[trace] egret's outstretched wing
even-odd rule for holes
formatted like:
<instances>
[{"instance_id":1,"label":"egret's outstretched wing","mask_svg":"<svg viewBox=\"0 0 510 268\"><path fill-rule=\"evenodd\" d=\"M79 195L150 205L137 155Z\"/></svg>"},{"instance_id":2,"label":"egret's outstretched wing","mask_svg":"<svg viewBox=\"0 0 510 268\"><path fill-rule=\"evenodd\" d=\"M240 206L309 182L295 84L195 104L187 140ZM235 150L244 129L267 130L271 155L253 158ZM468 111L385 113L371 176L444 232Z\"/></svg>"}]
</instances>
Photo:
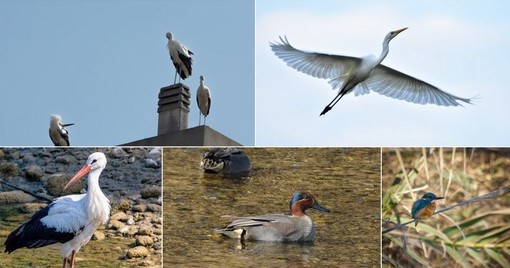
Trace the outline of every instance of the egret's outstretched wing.
<instances>
[{"instance_id":1,"label":"egret's outstretched wing","mask_svg":"<svg viewBox=\"0 0 510 268\"><path fill-rule=\"evenodd\" d=\"M328 79L332 79L340 77L356 67L361 61L361 59L353 57L343 56L301 51L291 46L286 37L285 39L280 36L280 42L270 43L271 48L275 55L287 63L287 65L299 71L317 78Z\"/></svg>"},{"instance_id":2,"label":"egret's outstretched wing","mask_svg":"<svg viewBox=\"0 0 510 268\"><path fill-rule=\"evenodd\" d=\"M471 99L465 98L461 98L441 90L438 88L430 84L390 68L383 65L378 65L364 82L371 90L389 97L419 104L434 104L442 106L462 106L459 101L471 104Z\"/></svg>"}]
</instances>

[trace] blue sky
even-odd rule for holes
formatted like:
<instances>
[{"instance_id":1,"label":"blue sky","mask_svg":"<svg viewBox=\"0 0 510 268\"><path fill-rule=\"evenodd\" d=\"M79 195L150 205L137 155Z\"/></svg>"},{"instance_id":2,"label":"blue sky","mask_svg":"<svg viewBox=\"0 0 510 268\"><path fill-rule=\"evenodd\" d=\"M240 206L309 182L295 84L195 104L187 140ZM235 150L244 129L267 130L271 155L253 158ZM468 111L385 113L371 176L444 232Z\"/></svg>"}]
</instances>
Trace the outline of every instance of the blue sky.
<instances>
[{"instance_id":1,"label":"blue sky","mask_svg":"<svg viewBox=\"0 0 510 268\"><path fill-rule=\"evenodd\" d=\"M212 92L212 102L210 114L207 120L207 125L244 145L254 145L254 1L212 1L0 1L0 83L2 104L0 108L0 145L5 146L15 145L52 146L48 133L50 114L60 114L64 121L77 124L69 128L71 144L76 146L115 145L157 135L157 98L160 88L172 84L175 71L166 49L166 32L170 32L195 53L192 77L183 82L191 88L192 102L189 118L189 127L198 126L198 112L195 96L200 74L204 74L206 83Z\"/></svg>"},{"instance_id":2,"label":"blue sky","mask_svg":"<svg viewBox=\"0 0 510 268\"><path fill-rule=\"evenodd\" d=\"M510 106L507 102L510 98L510 60L510 2L505 1L277 1L257 0L256 8L256 145L356 146L510 146ZM452 94L467 98L477 96L472 106L468 104L463 107L443 107L432 105L419 105L389 98L373 92L363 96L346 95L326 116L319 117L320 111L333 99L337 92L332 90L326 80L318 79L299 72L289 67L270 50L269 43L278 40L279 35L286 35L292 45L303 50L360 57L372 54L379 56L383 38L389 31L410 27L391 41L389 54L382 64L428 82Z\"/></svg>"}]
</instances>

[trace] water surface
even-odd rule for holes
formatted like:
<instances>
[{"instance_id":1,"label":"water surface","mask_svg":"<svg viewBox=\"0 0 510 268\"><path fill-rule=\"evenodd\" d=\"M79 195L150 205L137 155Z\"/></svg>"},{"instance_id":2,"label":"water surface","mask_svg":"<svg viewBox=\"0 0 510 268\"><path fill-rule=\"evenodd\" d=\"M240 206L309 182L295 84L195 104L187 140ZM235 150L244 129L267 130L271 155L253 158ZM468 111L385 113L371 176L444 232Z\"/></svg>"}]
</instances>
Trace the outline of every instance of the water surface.
<instances>
[{"instance_id":1,"label":"water surface","mask_svg":"<svg viewBox=\"0 0 510 268\"><path fill-rule=\"evenodd\" d=\"M201 173L199 163L204 149L194 148L164 148L164 264L169 267L305 267L327 266L360 267L380 267L380 149L376 148L246 148L242 149L250 158L253 168L248 177L235 179ZM316 226L316 237L313 245L254 242L239 243L236 239L225 238L212 232L213 228L223 227L228 223L222 215L244 216L271 213L288 213L290 199L293 193L302 190L310 191L321 205L331 209L332 213L322 213L308 209L307 214L312 218Z\"/></svg>"}]
</instances>

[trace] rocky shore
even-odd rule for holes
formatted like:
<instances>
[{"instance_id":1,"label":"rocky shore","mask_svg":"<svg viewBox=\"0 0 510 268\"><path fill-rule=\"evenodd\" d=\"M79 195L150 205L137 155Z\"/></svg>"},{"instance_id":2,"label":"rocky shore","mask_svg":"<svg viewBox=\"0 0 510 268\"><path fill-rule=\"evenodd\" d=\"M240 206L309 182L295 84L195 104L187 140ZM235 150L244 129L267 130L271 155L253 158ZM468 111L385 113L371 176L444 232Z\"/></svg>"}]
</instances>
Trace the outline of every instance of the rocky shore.
<instances>
[{"instance_id":1,"label":"rocky shore","mask_svg":"<svg viewBox=\"0 0 510 268\"><path fill-rule=\"evenodd\" d=\"M54 198L65 195L86 192L86 179L66 190L62 188L72 176L84 165L89 154L96 151L102 151L107 157L108 163L100 178L100 186L103 192L108 198L112 207L111 217L107 225L97 230L92 240L115 239L125 239L130 240L127 248L113 249L112 252L123 252L116 258L123 261L121 267L161 267L162 236L161 171L161 148L124 148L116 147L112 148L0 148L0 206L14 205L19 212L31 214L45 206ZM15 221L18 217L6 218L1 221ZM8 233L4 229L0 234L3 240Z\"/></svg>"}]
</instances>

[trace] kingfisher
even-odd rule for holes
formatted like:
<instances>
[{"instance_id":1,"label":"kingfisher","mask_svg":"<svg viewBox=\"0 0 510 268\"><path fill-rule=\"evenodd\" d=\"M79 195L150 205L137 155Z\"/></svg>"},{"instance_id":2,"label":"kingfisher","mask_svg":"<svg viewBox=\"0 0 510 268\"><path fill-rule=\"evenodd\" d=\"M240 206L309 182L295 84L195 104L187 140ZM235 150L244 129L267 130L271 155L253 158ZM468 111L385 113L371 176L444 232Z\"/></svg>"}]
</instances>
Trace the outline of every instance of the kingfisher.
<instances>
[{"instance_id":1,"label":"kingfisher","mask_svg":"<svg viewBox=\"0 0 510 268\"><path fill-rule=\"evenodd\" d=\"M434 194L430 192L424 194L421 198L414 202L412 209L411 215L415 222L415 228L421 219L425 219L430 218L433 214L436 208L436 205L435 200L442 199L444 199L444 197L438 197Z\"/></svg>"}]
</instances>

